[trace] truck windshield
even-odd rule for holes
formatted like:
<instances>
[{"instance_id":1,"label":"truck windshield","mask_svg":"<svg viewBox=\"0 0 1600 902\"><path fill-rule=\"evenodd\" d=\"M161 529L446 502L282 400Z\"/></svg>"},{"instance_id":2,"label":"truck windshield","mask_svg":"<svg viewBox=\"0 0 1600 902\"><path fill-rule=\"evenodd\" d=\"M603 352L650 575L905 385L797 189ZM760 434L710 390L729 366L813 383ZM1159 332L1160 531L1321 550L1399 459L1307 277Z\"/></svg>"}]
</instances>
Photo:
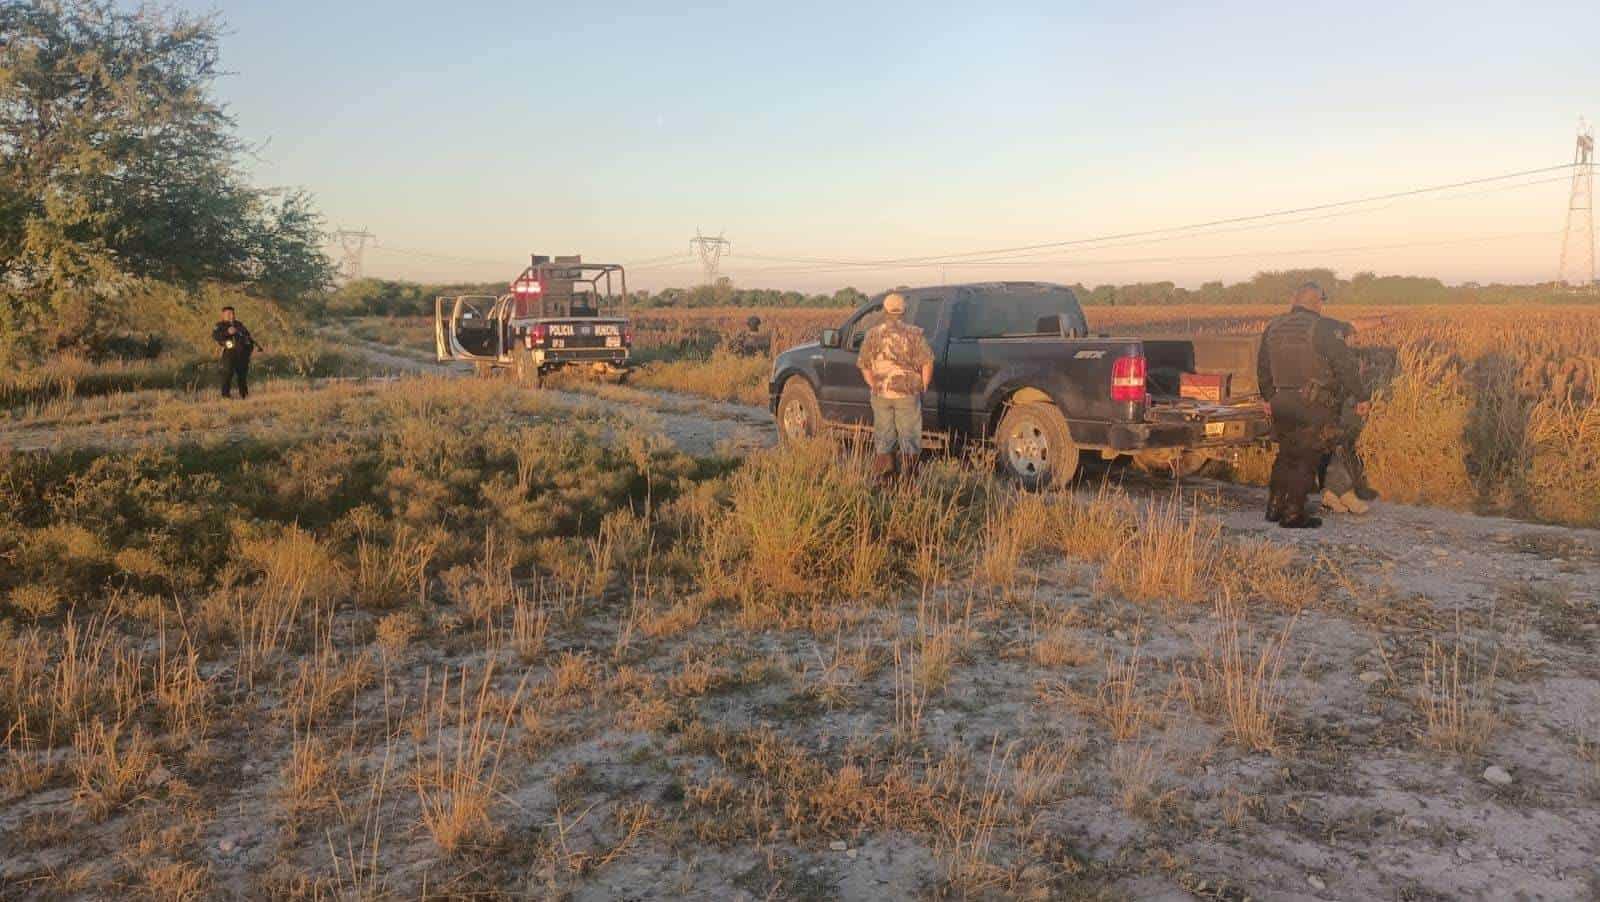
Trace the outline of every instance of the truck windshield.
<instances>
[{"instance_id":1,"label":"truck windshield","mask_svg":"<svg viewBox=\"0 0 1600 902\"><path fill-rule=\"evenodd\" d=\"M971 295L955 305L952 316L952 336L958 338L989 338L1066 333L1070 335L1081 335L1087 332L1081 309L1071 292L1055 288L1008 288Z\"/></svg>"}]
</instances>

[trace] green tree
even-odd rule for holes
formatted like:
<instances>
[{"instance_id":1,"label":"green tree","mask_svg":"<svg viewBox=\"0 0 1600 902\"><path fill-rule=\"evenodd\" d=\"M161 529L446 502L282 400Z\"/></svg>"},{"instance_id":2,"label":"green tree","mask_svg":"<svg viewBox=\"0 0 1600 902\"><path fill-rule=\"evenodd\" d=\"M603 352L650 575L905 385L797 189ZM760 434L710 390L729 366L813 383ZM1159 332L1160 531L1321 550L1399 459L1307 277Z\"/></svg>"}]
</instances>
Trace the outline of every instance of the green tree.
<instances>
[{"instance_id":1,"label":"green tree","mask_svg":"<svg viewBox=\"0 0 1600 902\"><path fill-rule=\"evenodd\" d=\"M326 288L333 270L321 250L322 222L305 193L257 190L244 179L239 161L245 149L234 133L234 122L210 92L218 71L218 21L146 5L130 12L107 0L0 0L0 356L74 346L96 350L127 321L126 297L150 281L192 288L208 281L245 286L257 293L289 300Z\"/></svg>"}]
</instances>

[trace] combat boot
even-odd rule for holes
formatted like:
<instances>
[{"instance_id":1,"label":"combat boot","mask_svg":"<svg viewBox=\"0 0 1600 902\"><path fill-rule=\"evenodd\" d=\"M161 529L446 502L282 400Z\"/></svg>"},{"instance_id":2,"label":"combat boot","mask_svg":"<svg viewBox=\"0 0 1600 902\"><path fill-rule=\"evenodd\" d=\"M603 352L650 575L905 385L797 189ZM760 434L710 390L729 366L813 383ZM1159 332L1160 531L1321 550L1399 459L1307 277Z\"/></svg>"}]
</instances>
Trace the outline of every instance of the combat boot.
<instances>
[{"instance_id":1,"label":"combat boot","mask_svg":"<svg viewBox=\"0 0 1600 902\"><path fill-rule=\"evenodd\" d=\"M1344 500L1344 496L1337 495L1333 491L1324 489L1321 494L1321 502L1324 510L1342 513L1349 513L1351 512Z\"/></svg>"},{"instance_id":2,"label":"combat boot","mask_svg":"<svg viewBox=\"0 0 1600 902\"><path fill-rule=\"evenodd\" d=\"M895 458L893 454L875 454L872 463L871 474L874 482L880 485L886 484L895 476Z\"/></svg>"},{"instance_id":3,"label":"combat boot","mask_svg":"<svg viewBox=\"0 0 1600 902\"><path fill-rule=\"evenodd\" d=\"M1346 511L1351 514L1362 515L1367 514L1370 508L1366 501L1360 498L1358 493L1352 490L1341 495L1339 499Z\"/></svg>"},{"instance_id":4,"label":"combat boot","mask_svg":"<svg viewBox=\"0 0 1600 902\"><path fill-rule=\"evenodd\" d=\"M1269 488L1269 495L1266 508L1265 517L1266 521L1275 523L1280 521L1282 517L1282 505L1280 493L1274 488Z\"/></svg>"}]
</instances>

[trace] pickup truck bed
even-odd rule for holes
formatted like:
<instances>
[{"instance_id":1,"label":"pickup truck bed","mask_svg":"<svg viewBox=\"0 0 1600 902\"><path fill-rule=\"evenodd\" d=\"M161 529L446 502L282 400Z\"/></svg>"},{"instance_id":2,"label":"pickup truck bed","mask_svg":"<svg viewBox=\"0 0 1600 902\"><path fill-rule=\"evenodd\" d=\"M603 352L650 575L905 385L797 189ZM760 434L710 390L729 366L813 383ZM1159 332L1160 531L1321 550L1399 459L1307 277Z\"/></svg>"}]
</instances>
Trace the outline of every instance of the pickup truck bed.
<instances>
[{"instance_id":1,"label":"pickup truck bed","mask_svg":"<svg viewBox=\"0 0 1600 902\"><path fill-rule=\"evenodd\" d=\"M1265 406L1254 395L1254 352L1245 339L1089 337L1083 313L1070 289L1060 285L1008 282L903 290L908 302L907 319L922 328L935 355L935 382L923 398L925 432L938 444L955 445L975 441L994 442L1003 467L1025 484L1047 485L1072 476L1084 451L1111 458L1128 453L1148 466L1169 464L1179 473L1264 439L1268 426ZM839 330L825 330L821 341L788 350L777 358L770 386L772 406L783 436L790 440L830 430L862 431L870 427L869 392L858 370L857 350L866 330L881 317L881 297L856 310ZM1222 402L1201 402L1153 391L1152 366L1174 383L1178 372L1198 372L1201 359L1227 366L1210 371L1232 373L1236 392Z\"/></svg>"}]
</instances>

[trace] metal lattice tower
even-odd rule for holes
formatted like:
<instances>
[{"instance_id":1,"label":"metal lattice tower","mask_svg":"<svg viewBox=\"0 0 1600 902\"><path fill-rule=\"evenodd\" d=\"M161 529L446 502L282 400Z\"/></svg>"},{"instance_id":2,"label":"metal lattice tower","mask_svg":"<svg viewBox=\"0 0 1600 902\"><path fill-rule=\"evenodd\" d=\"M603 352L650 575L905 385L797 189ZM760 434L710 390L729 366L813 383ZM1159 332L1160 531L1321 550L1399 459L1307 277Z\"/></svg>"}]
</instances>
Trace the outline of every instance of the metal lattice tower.
<instances>
[{"instance_id":1,"label":"metal lattice tower","mask_svg":"<svg viewBox=\"0 0 1600 902\"><path fill-rule=\"evenodd\" d=\"M342 255L338 268L339 277L344 283L362 278L364 251L367 241L375 241L376 236L366 229L358 230L342 230L333 231L333 237L340 247Z\"/></svg>"},{"instance_id":2,"label":"metal lattice tower","mask_svg":"<svg viewBox=\"0 0 1600 902\"><path fill-rule=\"evenodd\" d=\"M697 236L690 241L691 248L695 251L702 265L707 285L716 285L721 257L731 248L731 243L720 234L715 237L703 236L697 228Z\"/></svg>"},{"instance_id":3,"label":"metal lattice tower","mask_svg":"<svg viewBox=\"0 0 1600 902\"><path fill-rule=\"evenodd\" d=\"M1558 279L1561 284L1587 291L1596 290L1595 238L1593 212L1594 137L1592 129L1580 118L1574 159L1571 190Z\"/></svg>"}]
</instances>

